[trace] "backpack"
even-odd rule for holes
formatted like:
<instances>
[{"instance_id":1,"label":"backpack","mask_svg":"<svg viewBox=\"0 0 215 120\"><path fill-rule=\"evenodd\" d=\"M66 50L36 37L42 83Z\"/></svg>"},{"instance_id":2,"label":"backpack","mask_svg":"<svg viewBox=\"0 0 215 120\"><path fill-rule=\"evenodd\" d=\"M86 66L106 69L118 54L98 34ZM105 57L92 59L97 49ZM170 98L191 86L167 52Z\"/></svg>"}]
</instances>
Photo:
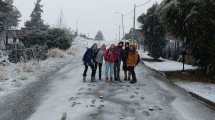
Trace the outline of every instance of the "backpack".
<instances>
[{"instance_id":1,"label":"backpack","mask_svg":"<svg viewBox=\"0 0 215 120\"><path fill-rule=\"evenodd\" d=\"M93 49L88 48L87 49L82 59L85 64L89 64L87 63L91 64L93 62L91 61L93 57L92 53L93 55L92 50Z\"/></svg>"}]
</instances>

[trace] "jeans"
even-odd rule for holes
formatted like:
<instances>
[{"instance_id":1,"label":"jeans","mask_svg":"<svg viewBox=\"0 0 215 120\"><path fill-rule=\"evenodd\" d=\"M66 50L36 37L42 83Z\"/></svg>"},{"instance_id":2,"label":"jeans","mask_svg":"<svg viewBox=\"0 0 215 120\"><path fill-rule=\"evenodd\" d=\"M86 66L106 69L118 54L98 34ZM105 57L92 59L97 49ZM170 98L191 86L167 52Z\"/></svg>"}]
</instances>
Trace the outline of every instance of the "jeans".
<instances>
[{"instance_id":1,"label":"jeans","mask_svg":"<svg viewBox=\"0 0 215 120\"><path fill-rule=\"evenodd\" d=\"M95 67L97 68L95 68L97 71L98 66L99 68L99 80L101 80L102 74L102 63L97 63Z\"/></svg>"},{"instance_id":2,"label":"jeans","mask_svg":"<svg viewBox=\"0 0 215 120\"><path fill-rule=\"evenodd\" d=\"M121 60L120 62L116 62L114 65L114 79L116 80L120 80L120 72Z\"/></svg>"},{"instance_id":3,"label":"jeans","mask_svg":"<svg viewBox=\"0 0 215 120\"><path fill-rule=\"evenodd\" d=\"M85 78L87 75L88 67L89 65L92 71L91 78L94 77L95 77L96 72L95 65L93 64L88 65L90 64L84 64L85 68L83 75Z\"/></svg>"},{"instance_id":4,"label":"jeans","mask_svg":"<svg viewBox=\"0 0 215 120\"><path fill-rule=\"evenodd\" d=\"M105 72L106 78L110 77L112 80L113 76L114 63L112 63L106 62L105 65L106 65Z\"/></svg>"}]
</instances>

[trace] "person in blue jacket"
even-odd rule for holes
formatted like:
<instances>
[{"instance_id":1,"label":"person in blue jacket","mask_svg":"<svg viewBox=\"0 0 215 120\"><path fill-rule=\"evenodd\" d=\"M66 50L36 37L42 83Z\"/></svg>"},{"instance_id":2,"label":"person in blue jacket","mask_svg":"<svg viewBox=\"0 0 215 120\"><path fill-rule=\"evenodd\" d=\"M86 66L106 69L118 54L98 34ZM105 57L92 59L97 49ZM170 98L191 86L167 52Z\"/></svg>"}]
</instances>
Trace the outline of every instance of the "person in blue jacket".
<instances>
[{"instance_id":1,"label":"person in blue jacket","mask_svg":"<svg viewBox=\"0 0 215 120\"><path fill-rule=\"evenodd\" d=\"M96 58L98 50L98 47L96 43L92 45L92 47L87 49L83 57L83 60L82 58L85 67L83 75L83 81L86 82L86 78L88 69L88 67L90 67L92 71L91 78L91 82L95 82L96 68Z\"/></svg>"}]
</instances>

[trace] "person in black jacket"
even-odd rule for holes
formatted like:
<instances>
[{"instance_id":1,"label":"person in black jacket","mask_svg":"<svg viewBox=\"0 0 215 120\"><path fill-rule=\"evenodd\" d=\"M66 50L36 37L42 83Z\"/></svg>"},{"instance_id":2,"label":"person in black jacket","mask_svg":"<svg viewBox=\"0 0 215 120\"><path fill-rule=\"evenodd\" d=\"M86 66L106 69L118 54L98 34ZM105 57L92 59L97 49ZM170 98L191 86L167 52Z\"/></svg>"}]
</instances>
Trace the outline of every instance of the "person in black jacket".
<instances>
[{"instance_id":1,"label":"person in black jacket","mask_svg":"<svg viewBox=\"0 0 215 120\"><path fill-rule=\"evenodd\" d=\"M126 42L125 44L125 48L123 49L123 53L122 57L123 65L124 76L124 80L127 81L128 79L128 74L127 61L129 50L129 42Z\"/></svg>"},{"instance_id":2,"label":"person in black jacket","mask_svg":"<svg viewBox=\"0 0 215 120\"><path fill-rule=\"evenodd\" d=\"M94 82L95 81L96 69L96 57L97 51L98 47L97 49L97 44L93 44L92 47L87 49L83 57L83 60L82 58L85 68L83 75L83 81L86 82L86 78L88 69L88 67L90 67L92 71L91 78L91 82Z\"/></svg>"}]
</instances>

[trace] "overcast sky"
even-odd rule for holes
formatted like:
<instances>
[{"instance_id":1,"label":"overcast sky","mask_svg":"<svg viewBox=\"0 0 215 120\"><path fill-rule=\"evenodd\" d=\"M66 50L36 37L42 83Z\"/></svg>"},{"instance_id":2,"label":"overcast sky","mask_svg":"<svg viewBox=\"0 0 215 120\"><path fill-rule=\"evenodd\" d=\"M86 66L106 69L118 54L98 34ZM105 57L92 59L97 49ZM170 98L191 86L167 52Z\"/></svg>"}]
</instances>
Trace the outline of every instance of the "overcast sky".
<instances>
[{"instance_id":1,"label":"overcast sky","mask_svg":"<svg viewBox=\"0 0 215 120\"><path fill-rule=\"evenodd\" d=\"M126 31L127 33L132 26L133 12L132 13L134 3L139 4L141 4L149 0L42 0L42 4L44 5L44 11L43 18L47 24L51 25L57 25L61 11L63 11L63 23L67 26L73 28L71 29L76 29L76 26L78 26L79 31L83 33L89 34L92 38L96 34L98 30L102 30L106 39L111 40L116 39L117 33L118 35L119 26L121 23L121 18L119 14L116 14L116 12L120 12L126 14L125 19L125 25ZM23 26L23 22L29 19L30 13L31 13L34 6L34 4L36 0L14 0L16 7L21 11L22 15L20 26ZM150 7L153 3L162 1L160 0L151 0L147 5L137 8L137 16L146 11L146 9Z\"/></svg>"}]
</instances>

